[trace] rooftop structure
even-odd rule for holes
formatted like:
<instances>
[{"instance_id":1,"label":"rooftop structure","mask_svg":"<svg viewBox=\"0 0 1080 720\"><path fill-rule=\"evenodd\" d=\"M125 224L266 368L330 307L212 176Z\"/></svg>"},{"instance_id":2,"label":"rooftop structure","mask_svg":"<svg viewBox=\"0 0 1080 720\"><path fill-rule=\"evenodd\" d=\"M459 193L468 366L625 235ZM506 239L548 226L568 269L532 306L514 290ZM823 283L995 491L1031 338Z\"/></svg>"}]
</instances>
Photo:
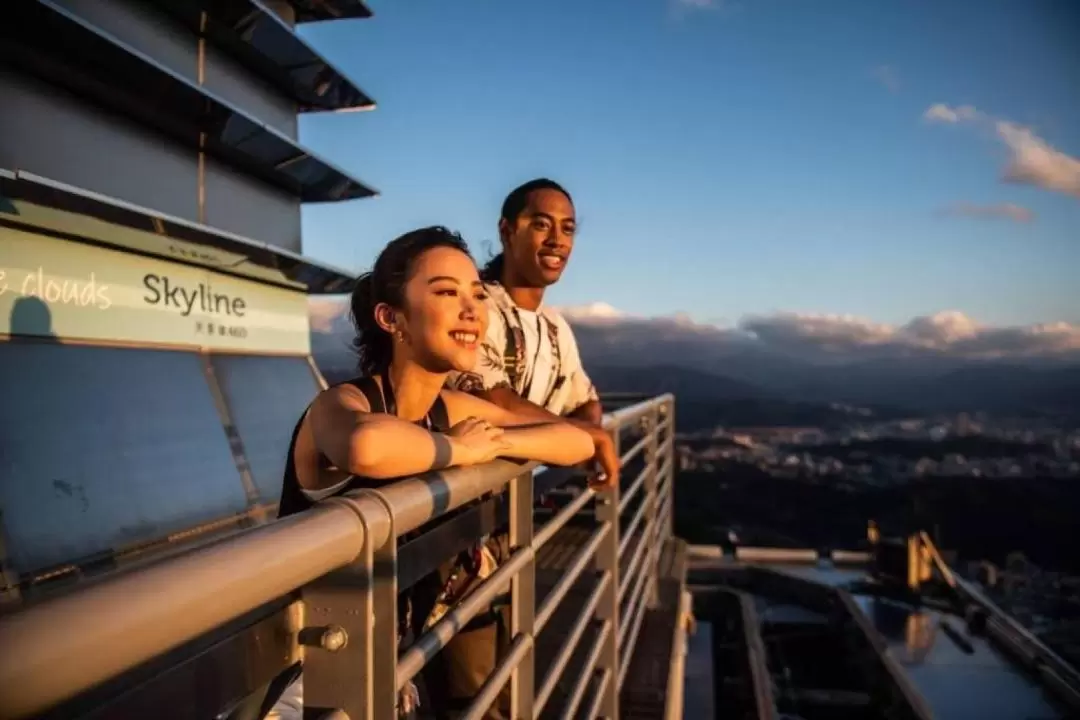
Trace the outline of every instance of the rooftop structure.
<instances>
[{"instance_id":1,"label":"rooftop structure","mask_svg":"<svg viewBox=\"0 0 1080 720\"><path fill-rule=\"evenodd\" d=\"M1080 673L989 600L976 583L960 577L944 561L928 535L919 532L906 538L882 538L873 531L867 551L831 551L743 547L727 554L715 547L690 548L689 579L698 631L691 637L686 685L687 717L826 718L1008 719L1074 717L1080 710Z\"/></svg>"}]
</instances>

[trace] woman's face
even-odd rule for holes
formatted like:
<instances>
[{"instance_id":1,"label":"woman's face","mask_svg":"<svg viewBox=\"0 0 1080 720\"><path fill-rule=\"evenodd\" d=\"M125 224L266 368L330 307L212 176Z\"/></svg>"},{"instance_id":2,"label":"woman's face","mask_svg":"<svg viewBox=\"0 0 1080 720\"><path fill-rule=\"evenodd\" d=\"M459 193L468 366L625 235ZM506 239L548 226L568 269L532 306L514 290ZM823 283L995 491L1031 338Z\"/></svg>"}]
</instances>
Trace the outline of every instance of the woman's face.
<instances>
[{"instance_id":1,"label":"woman's face","mask_svg":"<svg viewBox=\"0 0 1080 720\"><path fill-rule=\"evenodd\" d=\"M404 307L397 314L397 327L402 333L404 341L395 345L405 345L416 362L432 372L469 371L474 370L479 345L484 337L488 323L486 296L475 265L471 258L459 250L447 247L437 247L426 251L414 262L411 276L404 287Z\"/></svg>"}]
</instances>

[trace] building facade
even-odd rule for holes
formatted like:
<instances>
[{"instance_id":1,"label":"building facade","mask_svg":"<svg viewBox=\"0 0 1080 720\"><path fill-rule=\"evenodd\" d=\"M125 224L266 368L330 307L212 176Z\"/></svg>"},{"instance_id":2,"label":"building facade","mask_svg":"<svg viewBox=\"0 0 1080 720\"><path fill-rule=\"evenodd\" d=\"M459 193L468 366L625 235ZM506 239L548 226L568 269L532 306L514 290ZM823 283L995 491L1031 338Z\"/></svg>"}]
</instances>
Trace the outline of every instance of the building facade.
<instances>
[{"instance_id":1,"label":"building facade","mask_svg":"<svg viewBox=\"0 0 1080 720\"><path fill-rule=\"evenodd\" d=\"M298 113L373 110L375 102L297 35L297 24L368 18L372 13L358 0L16 0L0 30L0 396L0 600L12 601L173 546L272 517L291 429L323 382L311 360L307 296L348 290L351 275L303 256L300 214L303 203L344 201L374 196L377 192L298 143Z\"/></svg>"}]
</instances>

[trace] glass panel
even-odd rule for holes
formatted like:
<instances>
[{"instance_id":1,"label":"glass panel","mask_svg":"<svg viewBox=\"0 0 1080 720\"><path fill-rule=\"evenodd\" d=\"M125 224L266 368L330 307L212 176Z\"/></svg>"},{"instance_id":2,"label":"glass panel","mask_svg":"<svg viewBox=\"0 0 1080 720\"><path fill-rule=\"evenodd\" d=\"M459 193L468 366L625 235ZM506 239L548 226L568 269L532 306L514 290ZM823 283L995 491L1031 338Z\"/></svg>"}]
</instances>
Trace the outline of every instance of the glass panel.
<instances>
[{"instance_id":1,"label":"glass panel","mask_svg":"<svg viewBox=\"0 0 1080 720\"><path fill-rule=\"evenodd\" d=\"M0 344L0 502L13 567L23 573L82 559L92 554L145 541L245 510L246 499L229 445L207 385L199 356L192 353L14 341Z\"/></svg>"},{"instance_id":2,"label":"glass panel","mask_svg":"<svg viewBox=\"0 0 1080 720\"><path fill-rule=\"evenodd\" d=\"M221 142L229 147L233 147L251 137L264 131L260 126L239 114L228 112L228 118L222 123L218 138Z\"/></svg>"},{"instance_id":3,"label":"glass panel","mask_svg":"<svg viewBox=\"0 0 1080 720\"><path fill-rule=\"evenodd\" d=\"M222 128L219 138L224 145L247 155L257 161L261 166L271 168L279 163L296 155L301 151L296 147L237 113L232 113Z\"/></svg>"},{"instance_id":4,"label":"glass panel","mask_svg":"<svg viewBox=\"0 0 1080 720\"><path fill-rule=\"evenodd\" d=\"M282 174L289 176L305 186L313 185L324 180L329 170L325 165L309 155L304 158L291 162L281 169Z\"/></svg>"},{"instance_id":5,"label":"glass panel","mask_svg":"<svg viewBox=\"0 0 1080 720\"><path fill-rule=\"evenodd\" d=\"M318 56L308 47L277 19L264 14L243 36L261 53L270 58L276 65L289 67L319 61Z\"/></svg>"},{"instance_id":6,"label":"glass panel","mask_svg":"<svg viewBox=\"0 0 1080 720\"><path fill-rule=\"evenodd\" d=\"M215 355L212 360L216 375L243 446L261 502L276 502L280 495L284 468L291 436L297 422L320 389L305 358L231 355Z\"/></svg>"},{"instance_id":7,"label":"glass panel","mask_svg":"<svg viewBox=\"0 0 1080 720\"><path fill-rule=\"evenodd\" d=\"M302 152L294 145L288 143L270 132L263 130L257 134L233 146L238 150L253 158L263 167L272 168L282 162L296 156Z\"/></svg>"},{"instance_id":8,"label":"glass panel","mask_svg":"<svg viewBox=\"0 0 1080 720\"><path fill-rule=\"evenodd\" d=\"M301 23L320 20L331 20L353 18L368 18L372 16L371 10L361 0L292 0L292 4L296 9L297 15L296 19L297 23Z\"/></svg>"}]
</instances>

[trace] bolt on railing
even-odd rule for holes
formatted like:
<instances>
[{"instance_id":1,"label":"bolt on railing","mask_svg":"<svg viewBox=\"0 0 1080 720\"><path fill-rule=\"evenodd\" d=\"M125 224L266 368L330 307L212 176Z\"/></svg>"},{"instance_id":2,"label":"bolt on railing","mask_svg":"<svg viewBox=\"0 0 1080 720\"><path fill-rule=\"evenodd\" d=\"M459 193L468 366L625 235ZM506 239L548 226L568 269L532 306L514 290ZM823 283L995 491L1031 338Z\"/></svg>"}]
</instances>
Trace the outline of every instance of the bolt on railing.
<instances>
[{"instance_id":1,"label":"bolt on railing","mask_svg":"<svg viewBox=\"0 0 1080 720\"><path fill-rule=\"evenodd\" d=\"M467 624L510 586L511 637L509 645L463 718L482 718L509 682L512 718L538 718L550 701L585 632L592 626L595 636L560 714L569 719L585 702L590 716L619 717L618 698L647 609L655 605L659 551L671 533L674 456L674 399L667 395L622 408L604 418L620 449L623 431L638 429L643 434L621 458L625 469L641 455L645 466L622 493L618 487L599 492L586 488L537 529L533 523L534 466L502 461L401 480L378 490L362 490L321 502L315 508L29 607L0 619L0 717L21 718L40 713L297 588L302 588L305 619L298 638L304 649L304 713L337 718L380 720L396 717L398 692ZM397 539L433 519L508 485L511 556L489 577L456 604L404 652L398 655ZM593 500L595 527L541 603L536 596L536 562L539 551ZM589 568L596 581L544 676L536 674L536 638ZM632 517L622 523L638 493L643 495Z\"/></svg>"}]
</instances>

